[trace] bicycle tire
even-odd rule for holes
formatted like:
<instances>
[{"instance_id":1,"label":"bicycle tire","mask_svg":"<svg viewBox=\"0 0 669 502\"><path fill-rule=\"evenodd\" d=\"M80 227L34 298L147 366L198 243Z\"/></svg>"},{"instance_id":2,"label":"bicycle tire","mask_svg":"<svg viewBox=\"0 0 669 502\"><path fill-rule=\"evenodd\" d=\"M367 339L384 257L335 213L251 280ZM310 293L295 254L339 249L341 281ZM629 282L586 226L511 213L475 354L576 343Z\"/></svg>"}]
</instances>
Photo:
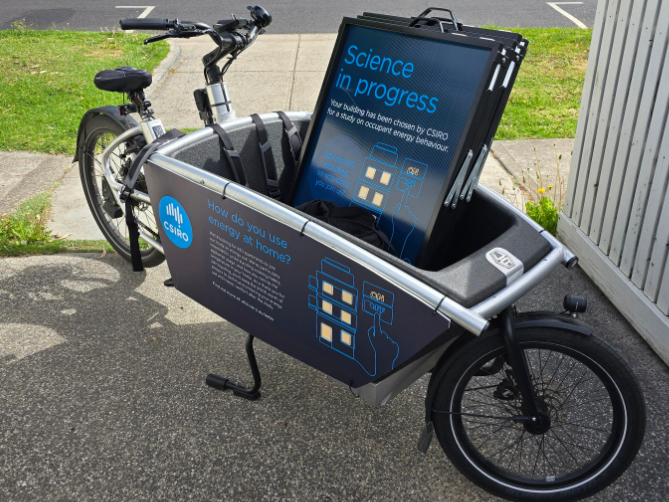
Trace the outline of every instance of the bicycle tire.
<instances>
[{"instance_id":1,"label":"bicycle tire","mask_svg":"<svg viewBox=\"0 0 669 502\"><path fill-rule=\"evenodd\" d=\"M437 386L432 407L435 432L447 456L462 473L474 483L497 496L516 501L549 501L578 500L598 492L616 480L633 461L641 445L645 429L645 407L642 391L630 367L609 345L594 336L583 336L552 328L526 328L517 330L517 335L530 369L537 399L551 418L550 428L541 434L530 434L522 421L497 418L482 418L471 412L486 409L496 410L485 417L512 415L523 415L521 408L509 414L509 399L520 400L519 392L513 388L513 377L508 374L510 367L506 364L500 369L492 362L506 353L503 337L499 334L486 335L468 344L455 354L446 364L450 365L440 381L430 382ZM560 404L557 395L564 395L570 387L563 387L563 392L551 390L558 383L548 382L548 363L552 353L561 354L555 356L553 365L570 358L595 377L590 385L594 387L598 378L604 390L596 406L592 392L582 387L574 399L593 399L579 406ZM495 437L508 439L496 453L487 453L494 448L482 434L494 429ZM592 456L579 471L557 474L561 467L557 460L558 456L565 466L573 462L578 468L578 460ZM526 432L528 440L526 448L533 453L525 458L535 463L529 476L529 465L523 464L523 445ZM608 422L603 412L588 416L583 410L605 409L609 397L611 416ZM543 350L548 352L548 361L541 363ZM558 452L571 450L572 460ZM544 463L543 477L534 471ZM577 390L578 385L570 389L568 401ZM517 468L514 459L521 445ZM568 438L569 430L581 431ZM537 366L547 374L537 375ZM597 450L597 443L602 443L601 450ZM475 387L468 386L475 379Z\"/></svg>"},{"instance_id":2,"label":"bicycle tire","mask_svg":"<svg viewBox=\"0 0 669 502\"><path fill-rule=\"evenodd\" d=\"M103 210L103 205L106 199L112 200L109 194L104 194L105 190L112 190L101 175L102 173L98 156L103 145L98 145L99 140L104 137L111 140L125 132L124 128L115 121L103 115L93 117L85 126L85 140L79 163L80 177L86 200L96 223L106 239L119 255L129 262L132 262L128 237L123 235L123 229L127 230L124 215L113 218ZM143 267L148 268L160 265L165 259L164 255L156 249L149 246L148 249L140 249ZM147 206L144 210L150 219L155 223L151 207ZM119 180L123 177L123 173L119 171L117 175ZM134 209L137 215L139 213L138 209ZM100 185L94 179L98 178Z\"/></svg>"}]
</instances>

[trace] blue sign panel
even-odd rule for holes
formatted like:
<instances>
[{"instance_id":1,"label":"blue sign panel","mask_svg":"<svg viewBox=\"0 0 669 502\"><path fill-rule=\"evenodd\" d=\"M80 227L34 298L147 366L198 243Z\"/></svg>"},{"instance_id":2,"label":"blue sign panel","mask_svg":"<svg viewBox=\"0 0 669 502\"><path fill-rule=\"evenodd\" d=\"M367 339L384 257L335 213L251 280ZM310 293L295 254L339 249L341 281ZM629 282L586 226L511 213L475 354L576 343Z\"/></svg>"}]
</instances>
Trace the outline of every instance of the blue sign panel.
<instances>
[{"instance_id":1,"label":"blue sign panel","mask_svg":"<svg viewBox=\"0 0 669 502\"><path fill-rule=\"evenodd\" d=\"M190 246L193 238L193 233L189 218L184 209L177 200L168 196L164 196L159 203L159 213L162 224L162 228L170 240L178 247L184 249Z\"/></svg>"},{"instance_id":2,"label":"blue sign panel","mask_svg":"<svg viewBox=\"0 0 669 502\"><path fill-rule=\"evenodd\" d=\"M155 213L160 215L160 235L175 288L249 333L342 382L357 387L378 379L404 364L450 328L450 321L406 292L335 250L251 208L148 162L144 167ZM454 329L448 332L457 337L462 330ZM189 244L183 245L185 233ZM181 238L173 229L181 230Z\"/></svg>"},{"instance_id":3,"label":"blue sign panel","mask_svg":"<svg viewBox=\"0 0 669 502\"><path fill-rule=\"evenodd\" d=\"M476 107L476 97L490 67L491 48L421 37L350 24L340 37L338 58L331 63L329 86L321 99L293 200L295 206L314 199L325 199L343 206L356 205L364 207L376 215L379 227L389 238L399 257L411 263L415 263L437 211L443 201L445 186L451 178L456 151L465 132L468 119Z\"/></svg>"}]
</instances>

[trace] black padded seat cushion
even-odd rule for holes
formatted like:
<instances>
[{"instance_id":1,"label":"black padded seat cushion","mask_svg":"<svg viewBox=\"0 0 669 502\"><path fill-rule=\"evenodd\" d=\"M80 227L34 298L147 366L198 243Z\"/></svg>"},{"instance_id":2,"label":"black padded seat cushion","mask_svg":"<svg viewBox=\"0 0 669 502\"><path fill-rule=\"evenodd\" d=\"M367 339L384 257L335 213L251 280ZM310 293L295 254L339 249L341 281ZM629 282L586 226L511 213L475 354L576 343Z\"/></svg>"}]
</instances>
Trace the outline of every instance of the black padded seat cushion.
<instances>
[{"instance_id":1,"label":"black padded seat cushion","mask_svg":"<svg viewBox=\"0 0 669 502\"><path fill-rule=\"evenodd\" d=\"M100 89L106 91L128 93L139 91L148 87L152 81L152 74L146 70L125 66L112 70L104 70L97 73L94 79L94 84Z\"/></svg>"}]
</instances>

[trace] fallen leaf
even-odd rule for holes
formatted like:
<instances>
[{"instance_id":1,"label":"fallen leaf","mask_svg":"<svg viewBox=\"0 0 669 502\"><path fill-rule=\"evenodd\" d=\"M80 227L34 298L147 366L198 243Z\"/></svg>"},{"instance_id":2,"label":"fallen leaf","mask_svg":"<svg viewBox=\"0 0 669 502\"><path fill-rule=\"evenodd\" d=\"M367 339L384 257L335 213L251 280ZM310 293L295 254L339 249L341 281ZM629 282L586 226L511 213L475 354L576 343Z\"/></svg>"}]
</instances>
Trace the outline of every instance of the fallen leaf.
<instances>
[{"instance_id":1,"label":"fallen leaf","mask_svg":"<svg viewBox=\"0 0 669 502\"><path fill-rule=\"evenodd\" d=\"M100 256L97 257L97 259L103 259L107 254L107 252L104 248Z\"/></svg>"}]
</instances>

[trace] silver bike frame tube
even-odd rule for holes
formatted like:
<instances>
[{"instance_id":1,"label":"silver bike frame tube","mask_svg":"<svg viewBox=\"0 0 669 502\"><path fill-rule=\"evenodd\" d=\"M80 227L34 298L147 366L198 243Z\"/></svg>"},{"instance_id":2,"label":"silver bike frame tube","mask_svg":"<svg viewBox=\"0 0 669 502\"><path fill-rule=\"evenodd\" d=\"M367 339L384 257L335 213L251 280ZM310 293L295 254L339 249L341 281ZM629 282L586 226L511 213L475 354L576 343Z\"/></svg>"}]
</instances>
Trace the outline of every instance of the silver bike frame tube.
<instances>
[{"instance_id":1,"label":"silver bike frame tube","mask_svg":"<svg viewBox=\"0 0 669 502\"><path fill-rule=\"evenodd\" d=\"M112 153L120 144L137 135L142 135L141 127L137 126L126 131L114 139L106 149L102 152L102 163L104 176L111 189L112 194L117 204L124 210L124 206L119 197L119 193L125 186L115 179L109 165L109 159ZM148 195L140 191L135 190L131 196L132 198L146 203L150 203L150 199Z\"/></svg>"}]
</instances>

